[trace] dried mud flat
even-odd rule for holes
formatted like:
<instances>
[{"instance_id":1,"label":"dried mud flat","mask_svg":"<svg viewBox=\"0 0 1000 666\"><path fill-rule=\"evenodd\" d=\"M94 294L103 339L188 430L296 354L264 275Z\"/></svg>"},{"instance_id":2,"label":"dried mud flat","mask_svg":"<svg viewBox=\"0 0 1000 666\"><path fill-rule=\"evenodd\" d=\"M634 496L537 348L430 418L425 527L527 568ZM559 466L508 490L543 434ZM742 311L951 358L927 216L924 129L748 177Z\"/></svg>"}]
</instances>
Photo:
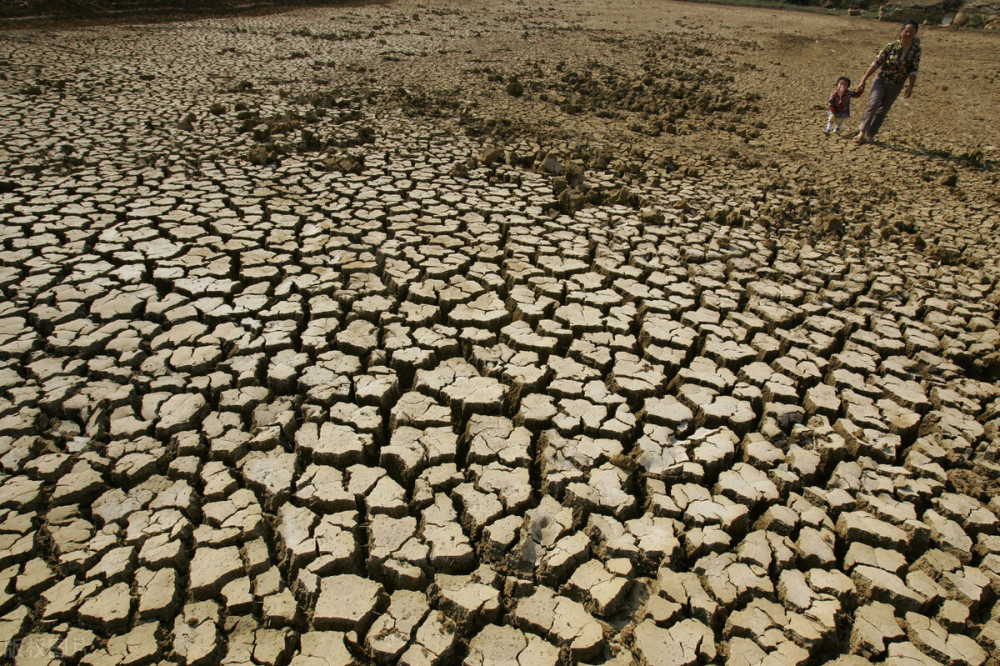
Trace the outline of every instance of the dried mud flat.
<instances>
[{"instance_id":1,"label":"dried mud flat","mask_svg":"<svg viewBox=\"0 0 1000 666\"><path fill-rule=\"evenodd\" d=\"M0 157L0 645L10 663L175 664L505 663L993 664L1000 637L1000 499L997 291L996 35L923 30L925 65L914 100L896 105L877 147L822 135L824 101L837 75L859 75L894 27L836 17L667 3L451 3L434 0L162 24L48 28L0 33Z\"/></svg>"}]
</instances>

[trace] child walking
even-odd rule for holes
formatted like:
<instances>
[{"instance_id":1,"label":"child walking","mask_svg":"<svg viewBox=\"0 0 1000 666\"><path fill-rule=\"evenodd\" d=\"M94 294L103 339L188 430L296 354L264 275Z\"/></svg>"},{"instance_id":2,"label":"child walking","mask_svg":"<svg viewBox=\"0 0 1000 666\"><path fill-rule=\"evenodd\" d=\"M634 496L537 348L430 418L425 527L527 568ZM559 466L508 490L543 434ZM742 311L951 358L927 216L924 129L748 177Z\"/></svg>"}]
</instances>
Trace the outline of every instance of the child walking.
<instances>
[{"instance_id":1,"label":"child walking","mask_svg":"<svg viewBox=\"0 0 1000 666\"><path fill-rule=\"evenodd\" d=\"M828 107L829 112L828 119L824 132L828 134L832 132L839 133L843 121L850 116L850 103L852 98L860 96L864 89L864 83L856 90L850 90L851 80L847 77L840 77L837 82L837 87L829 98Z\"/></svg>"}]
</instances>

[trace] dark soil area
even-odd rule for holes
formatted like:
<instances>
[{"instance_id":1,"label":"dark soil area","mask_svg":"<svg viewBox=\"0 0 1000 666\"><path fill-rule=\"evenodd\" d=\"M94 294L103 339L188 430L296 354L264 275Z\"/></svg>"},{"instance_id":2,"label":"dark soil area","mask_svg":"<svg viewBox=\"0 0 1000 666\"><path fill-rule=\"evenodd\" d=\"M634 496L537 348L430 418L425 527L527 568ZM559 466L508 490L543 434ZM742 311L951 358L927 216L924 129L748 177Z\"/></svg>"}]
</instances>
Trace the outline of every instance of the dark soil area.
<instances>
[{"instance_id":1,"label":"dark soil area","mask_svg":"<svg viewBox=\"0 0 1000 666\"><path fill-rule=\"evenodd\" d=\"M70 24L96 22L105 23L126 20L132 21L136 20L159 22L190 18L264 14L310 6L335 6L348 7L379 3L353 0L339 2L333 0L86 0L0 0L0 29L28 25L35 27L49 23Z\"/></svg>"}]
</instances>

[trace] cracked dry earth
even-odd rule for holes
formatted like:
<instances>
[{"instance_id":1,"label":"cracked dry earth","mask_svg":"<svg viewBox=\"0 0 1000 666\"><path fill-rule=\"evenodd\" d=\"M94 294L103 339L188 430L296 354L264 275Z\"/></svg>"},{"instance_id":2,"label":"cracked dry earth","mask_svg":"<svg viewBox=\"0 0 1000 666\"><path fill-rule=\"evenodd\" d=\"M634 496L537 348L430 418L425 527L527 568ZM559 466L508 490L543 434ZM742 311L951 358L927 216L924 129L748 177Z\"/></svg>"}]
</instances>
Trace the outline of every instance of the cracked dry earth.
<instances>
[{"instance_id":1,"label":"cracked dry earth","mask_svg":"<svg viewBox=\"0 0 1000 666\"><path fill-rule=\"evenodd\" d=\"M1000 499L997 291L996 36L923 29L925 61L917 96L893 110L878 147L822 136L823 106L837 75L859 73L895 28L841 17L652 2L489 4L403 1L387 5L317 8L261 17L19 30L0 34L0 152L0 645L15 664L555 664L995 664L1000 635Z\"/></svg>"}]
</instances>

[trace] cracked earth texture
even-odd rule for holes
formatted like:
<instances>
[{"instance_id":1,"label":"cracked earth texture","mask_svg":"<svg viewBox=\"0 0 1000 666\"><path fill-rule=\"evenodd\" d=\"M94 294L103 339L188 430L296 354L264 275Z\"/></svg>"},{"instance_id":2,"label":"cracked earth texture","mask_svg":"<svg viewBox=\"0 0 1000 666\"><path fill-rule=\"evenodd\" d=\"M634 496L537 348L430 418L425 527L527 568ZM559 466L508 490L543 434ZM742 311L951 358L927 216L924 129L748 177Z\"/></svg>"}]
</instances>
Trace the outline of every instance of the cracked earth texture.
<instances>
[{"instance_id":1,"label":"cracked earth texture","mask_svg":"<svg viewBox=\"0 0 1000 666\"><path fill-rule=\"evenodd\" d=\"M893 109L877 146L822 135L825 100L839 74L859 75L896 26L834 16L654 2L401 2L183 22L34 28L0 33L0 646L13 664L556 664L991 664L1000 646L1000 426L996 137L997 35L922 29L925 61L915 97Z\"/></svg>"}]
</instances>

